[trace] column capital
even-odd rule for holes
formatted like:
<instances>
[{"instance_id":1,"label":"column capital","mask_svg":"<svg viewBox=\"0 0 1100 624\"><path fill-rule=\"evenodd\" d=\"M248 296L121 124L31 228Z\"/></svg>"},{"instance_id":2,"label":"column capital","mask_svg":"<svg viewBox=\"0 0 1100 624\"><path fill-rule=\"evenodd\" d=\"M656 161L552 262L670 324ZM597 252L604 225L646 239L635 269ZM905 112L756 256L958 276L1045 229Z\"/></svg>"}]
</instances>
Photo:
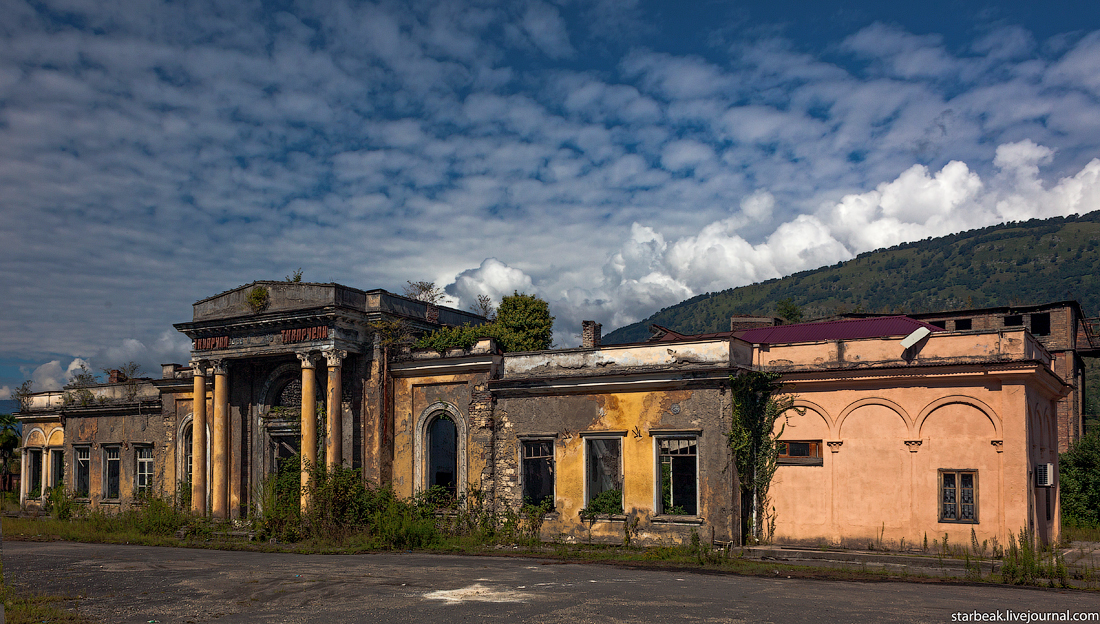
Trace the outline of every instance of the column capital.
<instances>
[{"instance_id":1,"label":"column capital","mask_svg":"<svg viewBox=\"0 0 1100 624\"><path fill-rule=\"evenodd\" d=\"M328 350L323 352L323 355L326 359L327 366L331 368L342 366L342 361L346 358L348 354L346 350L332 349L334 350Z\"/></svg>"},{"instance_id":2,"label":"column capital","mask_svg":"<svg viewBox=\"0 0 1100 624\"><path fill-rule=\"evenodd\" d=\"M228 371L228 361L223 359L217 360L210 360L210 366L212 367L214 375L226 375Z\"/></svg>"},{"instance_id":3,"label":"column capital","mask_svg":"<svg viewBox=\"0 0 1100 624\"><path fill-rule=\"evenodd\" d=\"M306 369L314 369L316 365L316 356L315 352L295 352L295 354L301 363L301 368Z\"/></svg>"},{"instance_id":4,"label":"column capital","mask_svg":"<svg viewBox=\"0 0 1100 624\"><path fill-rule=\"evenodd\" d=\"M206 376L206 370L209 364L209 360L201 359L199 360L193 360L189 363L193 371L195 376Z\"/></svg>"}]
</instances>

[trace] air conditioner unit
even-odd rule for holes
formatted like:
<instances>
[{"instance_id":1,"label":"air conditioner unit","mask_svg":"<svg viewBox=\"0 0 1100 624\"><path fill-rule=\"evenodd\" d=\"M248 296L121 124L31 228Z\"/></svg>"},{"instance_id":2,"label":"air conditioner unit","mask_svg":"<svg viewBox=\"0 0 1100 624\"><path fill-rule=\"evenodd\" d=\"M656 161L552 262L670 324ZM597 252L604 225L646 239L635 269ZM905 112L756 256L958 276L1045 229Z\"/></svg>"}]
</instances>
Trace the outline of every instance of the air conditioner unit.
<instances>
[{"instance_id":1,"label":"air conditioner unit","mask_svg":"<svg viewBox=\"0 0 1100 624\"><path fill-rule=\"evenodd\" d=\"M1054 464L1050 463L1036 465L1036 471L1037 487L1054 487Z\"/></svg>"}]
</instances>

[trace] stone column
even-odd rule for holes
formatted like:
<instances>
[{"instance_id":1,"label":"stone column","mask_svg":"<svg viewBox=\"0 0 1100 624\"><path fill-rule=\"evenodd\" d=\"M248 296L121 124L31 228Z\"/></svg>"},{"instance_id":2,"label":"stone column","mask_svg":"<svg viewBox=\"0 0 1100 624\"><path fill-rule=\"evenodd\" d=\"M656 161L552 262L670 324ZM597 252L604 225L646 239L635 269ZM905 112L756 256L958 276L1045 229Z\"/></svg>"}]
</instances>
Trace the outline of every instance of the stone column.
<instances>
[{"instance_id":1,"label":"stone column","mask_svg":"<svg viewBox=\"0 0 1100 624\"><path fill-rule=\"evenodd\" d=\"M302 368L301 399L301 426L300 455L302 463L301 472L301 510L306 512L309 502L309 491L311 483L310 469L316 466L317 456L316 405L316 381L314 356L309 353L297 353Z\"/></svg>"},{"instance_id":2,"label":"stone column","mask_svg":"<svg viewBox=\"0 0 1100 624\"><path fill-rule=\"evenodd\" d=\"M342 418L342 361L347 356L347 352L343 350L333 350L324 352L328 369L326 435L326 459L325 466L327 471L342 464L342 439L343 435Z\"/></svg>"},{"instance_id":3,"label":"stone column","mask_svg":"<svg viewBox=\"0 0 1100 624\"><path fill-rule=\"evenodd\" d=\"M214 518L223 519L228 518L228 469L229 457L228 432L228 394L227 363L223 360L213 361L214 383L213 418L212 422L211 513Z\"/></svg>"},{"instance_id":4,"label":"stone column","mask_svg":"<svg viewBox=\"0 0 1100 624\"><path fill-rule=\"evenodd\" d=\"M206 379L206 361L194 361L190 363L194 373L192 433L192 460L191 507L192 513L204 516L207 512L207 477L206 473L207 461L206 453L207 448Z\"/></svg>"}]
</instances>

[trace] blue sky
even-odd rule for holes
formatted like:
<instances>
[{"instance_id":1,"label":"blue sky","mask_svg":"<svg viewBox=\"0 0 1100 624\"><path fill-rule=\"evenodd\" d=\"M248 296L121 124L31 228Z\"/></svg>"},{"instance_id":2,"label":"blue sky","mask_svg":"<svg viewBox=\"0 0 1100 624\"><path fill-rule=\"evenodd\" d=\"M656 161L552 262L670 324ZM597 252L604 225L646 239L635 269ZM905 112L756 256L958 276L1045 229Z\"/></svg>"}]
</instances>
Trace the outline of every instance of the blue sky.
<instances>
[{"instance_id":1,"label":"blue sky","mask_svg":"<svg viewBox=\"0 0 1100 624\"><path fill-rule=\"evenodd\" d=\"M26 378L42 389L59 386L81 361L99 369L137 359L151 375L163 361L186 362L189 343L170 324L189 320L191 302L256 279L280 279L301 267L307 280L400 291L406 280L433 280L462 308L483 295L534 292L552 303L558 345L576 344L581 319L596 319L609 331L695 294L732 287L844 260L862 251L1010 220L1088 212L1100 206L1100 3L881 3L560 1L460 2L30 2L0 0L0 260L5 288L0 303L0 397Z\"/></svg>"}]
</instances>

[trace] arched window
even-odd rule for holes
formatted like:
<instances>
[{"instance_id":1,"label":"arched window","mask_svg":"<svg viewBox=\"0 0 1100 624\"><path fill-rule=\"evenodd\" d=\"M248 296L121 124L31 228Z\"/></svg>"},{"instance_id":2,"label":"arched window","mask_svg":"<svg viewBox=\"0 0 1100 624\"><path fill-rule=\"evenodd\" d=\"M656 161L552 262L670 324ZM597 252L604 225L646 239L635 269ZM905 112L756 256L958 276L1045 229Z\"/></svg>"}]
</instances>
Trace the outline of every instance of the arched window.
<instances>
[{"instance_id":1,"label":"arched window","mask_svg":"<svg viewBox=\"0 0 1100 624\"><path fill-rule=\"evenodd\" d=\"M457 431L455 423L450 416L444 413L436 417L429 426L428 433L428 487L441 486L453 495L457 494Z\"/></svg>"},{"instance_id":2,"label":"arched window","mask_svg":"<svg viewBox=\"0 0 1100 624\"><path fill-rule=\"evenodd\" d=\"M182 481L188 483L192 483L193 465L193 426L189 423L185 428L183 433L181 451L183 465L181 465L183 478Z\"/></svg>"}]
</instances>

